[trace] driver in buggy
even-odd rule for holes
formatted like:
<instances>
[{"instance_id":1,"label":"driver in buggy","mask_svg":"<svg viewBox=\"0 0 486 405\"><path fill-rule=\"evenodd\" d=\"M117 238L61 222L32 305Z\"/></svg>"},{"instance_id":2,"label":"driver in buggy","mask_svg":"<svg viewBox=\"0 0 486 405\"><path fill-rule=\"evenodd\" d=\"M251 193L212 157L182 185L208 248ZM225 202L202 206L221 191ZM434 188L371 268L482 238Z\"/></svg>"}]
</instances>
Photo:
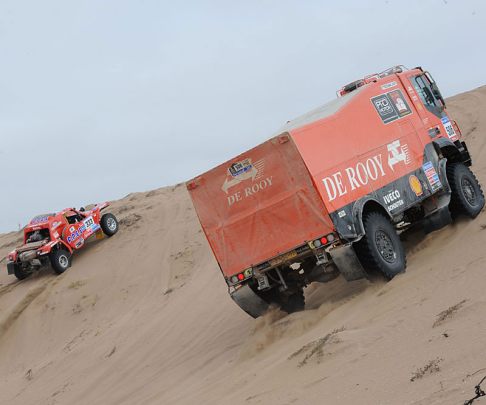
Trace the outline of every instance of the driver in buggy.
<instances>
[{"instance_id":1,"label":"driver in buggy","mask_svg":"<svg viewBox=\"0 0 486 405\"><path fill-rule=\"evenodd\" d=\"M84 207L80 209L78 213L74 208L69 211L65 213L65 217L67 220L69 224L74 224L78 222L80 222L85 219L85 215L81 213L84 211Z\"/></svg>"}]
</instances>

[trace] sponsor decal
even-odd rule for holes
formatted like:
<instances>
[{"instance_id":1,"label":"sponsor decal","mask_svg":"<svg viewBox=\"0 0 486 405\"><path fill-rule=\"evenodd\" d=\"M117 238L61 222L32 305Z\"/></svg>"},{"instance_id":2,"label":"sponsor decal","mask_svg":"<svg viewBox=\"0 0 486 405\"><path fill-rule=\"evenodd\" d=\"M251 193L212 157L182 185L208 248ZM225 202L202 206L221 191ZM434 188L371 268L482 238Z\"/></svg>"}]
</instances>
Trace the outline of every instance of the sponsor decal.
<instances>
[{"instance_id":1,"label":"sponsor decal","mask_svg":"<svg viewBox=\"0 0 486 405\"><path fill-rule=\"evenodd\" d=\"M400 118L405 116L411 113L411 109L410 108L406 102L406 100L401 90L395 90L388 93L387 93L393 104L398 112L398 114Z\"/></svg>"},{"instance_id":2,"label":"sponsor decal","mask_svg":"<svg viewBox=\"0 0 486 405\"><path fill-rule=\"evenodd\" d=\"M401 118L412 113L412 111L409 106L404 95L401 90L397 89L387 93L371 98L373 104L384 124L386 124Z\"/></svg>"},{"instance_id":3,"label":"sponsor decal","mask_svg":"<svg viewBox=\"0 0 486 405\"><path fill-rule=\"evenodd\" d=\"M48 220L48 218L52 215L48 214L43 214L45 215L39 215L33 218L30 223L32 225L41 223L49 221Z\"/></svg>"},{"instance_id":4,"label":"sponsor decal","mask_svg":"<svg viewBox=\"0 0 486 405\"><path fill-rule=\"evenodd\" d=\"M90 216L83 221L86 232L85 236L87 237L91 235L99 229L100 229L100 225L95 222L92 216Z\"/></svg>"},{"instance_id":5,"label":"sponsor decal","mask_svg":"<svg viewBox=\"0 0 486 405\"><path fill-rule=\"evenodd\" d=\"M407 166L411 161L407 144L401 145L400 140L397 140L387 145L387 149L389 153L388 156L388 164L391 170L394 171L394 166L399 163L404 162Z\"/></svg>"},{"instance_id":6,"label":"sponsor decal","mask_svg":"<svg viewBox=\"0 0 486 405\"><path fill-rule=\"evenodd\" d=\"M236 177L253 169L253 167L249 158L246 159L242 161L233 163L228 170L230 174L234 177Z\"/></svg>"},{"instance_id":7,"label":"sponsor decal","mask_svg":"<svg viewBox=\"0 0 486 405\"><path fill-rule=\"evenodd\" d=\"M228 207L267 188L273 186L273 176L264 177L264 160L262 159L254 162L249 158L233 163L228 169L226 177L221 188L223 192L227 194ZM244 188L230 195L228 195L228 190L233 187L238 185L243 182L247 183Z\"/></svg>"},{"instance_id":8,"label":"sponsor decal","mask_svg":"<svg viewBox=\"0 0 486 405\"><path fill-rule=\"evenodd\" d=\"M455 138L457 135L452 124L447 116L441 118L441 121L445 131L447 134L449 138Z\"/></svg>"},{"instance_id":9,"label":"sponsor decal","mask_svg":"<svg viewBox=\"0 0 486 405\"><path fill-rule=\"evenodd\" d=\"M420 101L419 100L412 87L413 86L408 85L407 90L412 100L412 101L416 102ZM421 107L421 104L417 104L417 107Z\"/></svg>"},{"instance_id":10,"label":"sponsor decal","mask_svg":"<svg viewBox=\"0 0 486 405\"><path fill-rule=\"evenodd\" d=\"M387 83L381 86L381 89L385 90L389 88L395 87L397 85L396 81L392 81L392 82Z\"/></svg>"},{"instance_id":11,"label":"sponsor decal","mask_svg":"<svg viewBox=\"0 0 486 405\"><path fill-rule=\"evenodd\" d=\"M393 190L383 196L383 199L387 207L388 211L392 211L404 205L404 202L399 191L397 190Z\"/></svg>"},{"instance_id":12,"label":"sponsor decal","mask_svg":"<svg viewBox=\"0 0 486 405\"><path fill-rule=\"evenodd\" d=\"M339 197L346 195L349 191L353 191L374 182L380 178L386 176L386 169L384 165L382 154L380 153L360 161L354 165L346 168L322 179L325 188L327 193L329 203ZM411 161L407 144L401 145L400 140L396 140L387 145L388 158L387 163L392 173L395 171L395 166L398 164L408 165Z\"/></svg>"},{"instance_id":13,"label":"sponsor decal","mask_svg":"<svg viewBox=\"0 0 486 405\"><path fill-rule=\"evenodd\" d=\"M433 192L442 187L439 177L432 163L430 161L425 163L422 167Z\"/></svg>"},{"instance_id":14,"label":"sponsor decal","mask_svg":"<svg viewBox=\"0 0 486 405\"><path fill-rule=\"evenodd\" d=\"M323 178L322 180L328 195L328 201L330 202L347 194L350 190L353 191L374 181L381 177L385 176L381 154L379 154L359 162L354 166L347 167L343 172L339 171L328 177Z\"/></svg>"},{"instance_id":15,"label":"sponsor decal","mask_svg":"<svg viewBox=\"0 0 486 405\"><path fill-rule=\"evenodd\" d=\"M92 216L91 216L87 218L83 221L85 227L88 228L92 229L97 227L97 225L94 220Z\"/></svg>"},{"instance_id":16,"label":"sponsor decal","mask_svg":"<svg viewBox=\"0 0 486 405\"><path fill-rule=\"evenodd\" d=\"M53 222L52 227L52 229L54 229L58 227L61 223L62 222L57 221L55 222Z\"/></svg>"},{"instance_id":17,"label":"sponsor decal","mask_svg":"<svg viewBox=\"0 0 486 405\"><path fill-rule=\"evenodd\" d=\"M70 243L74 242L75 241L82 236L83 232L86 230L86 226L84 224L82 225L81 225L79 229L71 233L67 238L67 242ZM70 230L71 232L71 227ZM74 228L73 226L72 228Z\"/></svg>"},{"instance_id":18,"label":"sponsor decal","mask_svg":"<svg viewBox=\"0 0 486 405\"><path fill-rule=\"evenodd\" d=\"M273 175L257 182L255 182L249 186L245 187L242 191L238 191L231 195L227 197L228 205L230 206L237 202L242 201L243 199L253 195L273 185Z\"/></svg>"},{"instance_id":19,"label":"sponsor decal","mask_svg":"<svg viewBox=\"0 0 486 405\"><path fill-rule=\"evenodd\" d=\"M264 159L252 163L252 159L248 158L241 161L233 163L228 169L227 177L226 177L222 186L222 190L227 194L229 189L237 185L246 180L250 180L254 181L257 180L263 176L264 166Z\"/></svg>"},{"instance_id":20,"label":"sponsor decal","mask_svg":"<svg viewBox=\"0 0 486 405\"><path fill-rule=\"evenodd\" d=\"M73 226L72 225L69 229L70 232L74 232L75 231L75 227Z\"/></svg>"},{"instance_id":21,"label":"sponsor decal","mask_svg":"<svg viewBox=\"0 0 486 405\"><path fill-rule=\"evenodd\" d=\"M343 210L339 211L338 214L339 218L342 218L346 216L346 212Z\"/></svg>"},{"instance_id":22,"label":"sponsor decal","mask_svg":"<svg viewBox=\"0 0 486 405\"><path fill-rule=\"evenodd\" d=\"M423 190L422 185L420 181L417 176L413 175L412 174L409 178L409 183L410 187L417 197L419 197L423 195Z\"/></svg>"}]
</instances>

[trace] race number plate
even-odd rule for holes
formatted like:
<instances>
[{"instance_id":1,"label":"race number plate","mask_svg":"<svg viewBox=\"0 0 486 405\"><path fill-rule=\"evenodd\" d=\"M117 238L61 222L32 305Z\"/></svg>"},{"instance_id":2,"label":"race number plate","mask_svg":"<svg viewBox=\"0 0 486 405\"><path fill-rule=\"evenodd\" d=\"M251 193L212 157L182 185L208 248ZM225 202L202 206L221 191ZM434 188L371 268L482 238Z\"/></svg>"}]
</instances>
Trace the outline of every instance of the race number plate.
<instances>
[{"instance_id":1,"label":"race number plate","mask_svg":"<svg viewBox=\"0 0 486 405\"><path fill-rule=\"evenodd\" d=\"M455 138L456 136L456 134L453 126L448 117L443 117L442 119L441 117L442 124L445 130L445 131L449 138Z\"/></svg>"}]
</instances>

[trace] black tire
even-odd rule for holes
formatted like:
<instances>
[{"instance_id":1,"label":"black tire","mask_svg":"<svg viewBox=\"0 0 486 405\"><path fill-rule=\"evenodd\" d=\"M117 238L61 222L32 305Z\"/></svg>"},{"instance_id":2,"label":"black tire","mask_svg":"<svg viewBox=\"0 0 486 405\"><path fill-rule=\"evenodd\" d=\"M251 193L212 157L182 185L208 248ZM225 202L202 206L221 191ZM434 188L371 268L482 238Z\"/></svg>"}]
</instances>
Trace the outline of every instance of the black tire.
<instances>
[{"instance_id":1,"label":"black tire","mask_svg":"<svg viewBox=\"0 0 486 405\"><path fill-rule=\"evenodd\" d=\"M469 168L462 163L452 163L447 166L447 176L451 189L451 200L449 206L452 215L456 217L460 215L464 215L474 219L481 211L485 204L485 200L483 192L480 185L475 176Z\"/></svg>"},{"instance_id":2,"label":"black tire","mask_svg":"<svg viewBox=\"0 0 486 405\"><path fill-rule=\"evenodd\" d=\"M65 272L71 265L71 253L64 249L59 249L51 252L49 256L51 264L53 269L56 274L61 274Z\"/></svg>"},{"instance_id":3,"label":"black tire","mask_svg":"<svg viewBox=\"0 0 486 405\"><path fill-rule=\"evenodd\" d=\"M16 264L14 264L14 275L15 275L17 279L22 280L28 277L31 273L23 269L22 268L22 267Z\"/></svg>"},{"instance_id":4,"label":"black tire","mask_svg":"<svg viewBox=\"0 0 486 405\"><path fill-rule=\"evenodd\" d=\"M117 233L117 232L119 228L119 224L116 218L113 214L109 213L102 215L100 222L101 227L103 232L106 236L110 237Z\"/></svg>"},{"instance_id":5,"label":"black tire","mask_svg":"<svg viewBox=\"0 0 486 405\"><path fill-rule=\"evenodd\" d=\"M363 218L365 234L361 240L354 245L355 250L362 265L371 278L377 275L390 281L394 276L405 271L406 265L406 261L405 252L401 241L389 219L379 212L369 212Z\"/></svg>"},{"instance_id":6,"label":"black tire","mask_svg":"<svg viewBox=\"0 0 486 405\"><path fill-rule=\"evenodd\" d=\"M281 309L289 314L302 311L305 309L305 299L303 291L301 290L287 297L283 298L280 304Z\"/></svg>"}]
</instances>

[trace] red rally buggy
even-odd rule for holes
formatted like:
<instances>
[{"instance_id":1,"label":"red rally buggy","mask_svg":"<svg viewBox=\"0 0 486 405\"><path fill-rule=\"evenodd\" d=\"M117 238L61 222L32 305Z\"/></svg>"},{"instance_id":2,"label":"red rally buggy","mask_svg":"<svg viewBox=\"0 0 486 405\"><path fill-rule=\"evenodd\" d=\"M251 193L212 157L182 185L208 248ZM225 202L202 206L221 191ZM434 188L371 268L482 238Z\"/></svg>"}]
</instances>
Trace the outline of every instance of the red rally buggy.
<instances>
[{"instance_id":1,"label":"red rally buggy","mask_svg":"<svg viewBox=\"0 0 486 405\"><path fill-rule=\"evenodd\" d=\"M96 205L92 210L68 208L58 213L44 214L35 216L24 229L24 244L7 255L7 266L8 274L13 274L19 279L23 279L42 267L50 263L55 273L61 274L71 266L71 258L73 251L83 247L87 238L95 234L100 239L104 234L109 237L113 236L118 230L119 225L115 216L110 213L101 214L102 210L109 206L108 202Z\"/></svg>"}]
</instances>

